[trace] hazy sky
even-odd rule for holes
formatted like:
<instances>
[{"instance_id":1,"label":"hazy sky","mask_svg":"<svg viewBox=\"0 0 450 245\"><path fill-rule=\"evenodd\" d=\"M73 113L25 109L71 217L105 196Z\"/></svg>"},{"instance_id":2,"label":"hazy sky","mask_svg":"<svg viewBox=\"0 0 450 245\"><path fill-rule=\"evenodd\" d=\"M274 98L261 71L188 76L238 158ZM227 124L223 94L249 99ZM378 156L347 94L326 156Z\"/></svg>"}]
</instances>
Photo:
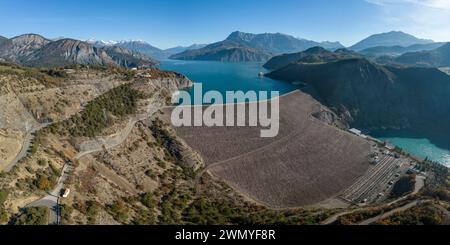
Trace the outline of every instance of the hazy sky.
<instances>
[{"instance_id":1,"label":"hazy sky","mask_svg":"<svg viewBox=\"0 0 450 245\"><path fill-rule=\"evenodd\" d=\"M161 48L167 48L180 45L189 45L193 43L209 43L222 40L231 32L237 30L254 33L279 32L317 41L339 41L346 45L351 45L371 34L396 30L404 31L420 37L440 41L450 41L450 0L273 0L103 0L75 0L71 1L51 0L0 0L0 35L11 37L25 33L38 33L49 38L64 37L83 39L93 38L107 40L141 39Z\"/></svg>"}]
</instances>

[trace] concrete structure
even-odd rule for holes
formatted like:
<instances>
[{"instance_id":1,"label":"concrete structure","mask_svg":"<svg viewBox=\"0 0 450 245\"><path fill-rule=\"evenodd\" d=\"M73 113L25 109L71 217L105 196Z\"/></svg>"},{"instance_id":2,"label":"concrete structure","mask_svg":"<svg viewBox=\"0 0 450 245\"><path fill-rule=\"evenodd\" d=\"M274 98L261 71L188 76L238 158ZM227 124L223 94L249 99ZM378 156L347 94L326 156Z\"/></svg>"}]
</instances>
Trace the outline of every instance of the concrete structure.
<instances>
[{"instance_id":1,"label":"concrete structure","mask_svg":"<svg viewBox=\"0 0 450 245\"><path fill-rule=\"evenodd\" d=\"M357 129L353 128L348 131L356 135L361 136L362 135L362 131L361 131Z\"/></svg>"},{"instance_id":2,"label":"concrete structure","mask_svg":"<svg viewBox=\"0 0 450 245\"><path fill-rule=\"evenodd\" d=\"M312 116L317 112L322 110L323 106L308 95L300 91L296 91L280 97L280 131L277 137L271 138L260 138L260 127L175 127L176 132L188 145L201 154L206 166L206 172L224 181L246 197L266 206L277 208L286 208L313 205L337 196L363 176L369 168L370 142L361 137L336 128ZM170 107L163 115L166 121L170 122Z\"/></svg>"}]
</instances>

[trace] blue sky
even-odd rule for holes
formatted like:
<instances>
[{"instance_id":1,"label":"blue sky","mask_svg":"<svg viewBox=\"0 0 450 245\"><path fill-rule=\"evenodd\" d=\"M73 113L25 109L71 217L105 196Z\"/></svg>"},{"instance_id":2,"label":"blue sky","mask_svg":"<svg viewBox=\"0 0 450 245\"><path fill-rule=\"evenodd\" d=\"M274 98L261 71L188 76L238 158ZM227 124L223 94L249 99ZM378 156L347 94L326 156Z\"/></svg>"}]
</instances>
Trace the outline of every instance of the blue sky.
<instances>
[{"instance_id":1,"label":"blue sky","mask_svg":"<svg viewBox=\"0 0 450 245\"><path fill-rule=\"evenodd\" d=\"M63 36L80 39L87 39L91 38L108 40L141 39L161 48L167 48L179 45L189 45L193 43L210 43L224 39L231 32L237 30L254 33L273 32L280 32L303 38L319 41L339 41L346 45L351 45L371 34L393 30L401 30L423 38L433 39L437 41L450 41L450 0L277 0L127 0L75 0L71 1L51 0L0 0L0 35L11 37L25 33L36 33L52 38Z\"/></svg>"}]
</instances>

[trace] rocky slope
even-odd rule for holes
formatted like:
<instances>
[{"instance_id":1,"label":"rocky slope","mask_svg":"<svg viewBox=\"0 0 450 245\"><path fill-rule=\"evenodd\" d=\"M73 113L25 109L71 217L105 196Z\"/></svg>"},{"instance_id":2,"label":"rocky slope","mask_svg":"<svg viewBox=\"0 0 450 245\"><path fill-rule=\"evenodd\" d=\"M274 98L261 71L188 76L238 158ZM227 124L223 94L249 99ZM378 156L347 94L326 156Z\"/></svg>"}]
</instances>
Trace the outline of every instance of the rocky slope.
<instances>
[{"instance_id":1,"label":"rocky slope","mask_svg":"<svg viewBox=\"0 0 450 245\"><path fill-rule=\"evenodd\" d=\"M51 41L39 35L31 34L26 34L9 39L5 39L0 41L0 57L16 62L20 63L27 59L29 55L45 46L47 44L51 42Z\"/></svg>"},{"instance_id":2,"label":"rocky slope","mask_svg":"<svg viewBox=\"0 0 450 245\"><path fill-rule=\"evenodd\" d=\"M403 128L441 132L449 132L450 118L450 102L448 98L450 94L450 77L437 69L417 68L397 68L380 66L365 59L351 59L321 64L312 64L294 63L266 75L274 79L289 81L299 81L307 83L310 90L314 91L312 94L329 107L353 126L367 129L384 128Z\"/></svg>"},{"instance_id":3,"label":"rocky slope","mask_svg":"<svg viewBox=\"0 0 450 245\"><path fill-rule=\"evenodd\" d=\"M116 63L123 67L152 67L157 66L158 62L141 53L133 51L123 48L116 46L107 46L101 49L106 52L114 61Z\"/></svg>"},{"instance_id":4,"label":"rocky slope","mask_svg":"<svg viewBox=\"0 0 450 245\"><path fill-rule=\"evenodd\" d=\"M106 49L95 47L87 42L71 39L61 39L56 41L52 41L41 36L33 34L27 34L10 39L6 39L0 40L0 58L9 61L26 66L47 67L56 67L76 64L89 65L112 66L134 67L141 66L145 66L149 67L153 66L157 63L146 56L121 48Z\"/></svg>"},{"instance_id":5,"label":"rocky slope","mask_svg":"<svg viewBox=\"0 0 450 245\"><path fill-rule=\"evenodd\" d=\"M23 62L27 65L34 66L48 67L55 66L63 66L75 64L96 65L114 65L116 64L112 58L104 51L79 40L67 39L63 39L58 41L49 43L49 44L34 52Z\"/></svg>"},{"instance_id":6,"label":"rocky slope","mask_svg":"<svg viewBox=\"0 0 450 245\"><path fill-rule=\"evenodd\" d=\"M358 51L369 48L380 46L401 46L405 47L410 46L416 44L426 44L433 43L433 40L420 39L409 34L402 32L396 31L392 31L392 32L377 34L371 36L365 39L350 47L350 49Z\"/></svg>"},{"instance_id":7,"label":"rocky slope","mask_svg":"<svg viewBox=\"0 0 450 245\"><path fill-rule=\"evenodd\" d=\"M171 55L165 51L151 45L146 42L142 41L123 41L118 43L114 45L120 47L144 54L152 58L159 60L166 59L166 58Z\"/></svg>"}]
</instances>

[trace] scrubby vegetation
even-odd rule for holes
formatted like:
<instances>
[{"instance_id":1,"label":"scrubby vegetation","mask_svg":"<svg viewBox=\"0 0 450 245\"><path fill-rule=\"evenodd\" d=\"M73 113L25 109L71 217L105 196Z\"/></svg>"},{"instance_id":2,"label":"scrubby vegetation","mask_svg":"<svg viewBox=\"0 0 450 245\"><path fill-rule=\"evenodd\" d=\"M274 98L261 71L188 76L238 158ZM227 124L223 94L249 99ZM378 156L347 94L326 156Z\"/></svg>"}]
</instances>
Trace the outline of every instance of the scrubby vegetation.
<instances>
[{"instance_id":1,"label":"scrubby vegetation","mask_svg":"<svg viewBox=\"0 0 450 245\"><path fill-rule=\"evenodd\" d=\"M144 95L138 91L132 88L128 83L115 88L102 95L89 103L82 112L63 122L51 126L50 130L53 132L58 132L64 135L93 137L99 134L106 128L114 124L119 119L136 112L138 99L143 99Z\"/></svg>"},{"instance_id":2,"label":"scrubby vegetation","mask_svg":"<svg viewBox=\"0 0 450 245\"><path fill-rule=\"evenodd\" d=\"M176 140L174 136L164 127L164 123L159 119L154 119L150 128L153 135L156 140L157 144L165 150L165 160L174 162L178 164L181 164L183 160L182 151L182 147L181 143Z\"/></svg>"},{"instance_id":3,"label":"scrubby vegetation","mask_svg":"<svg viewBox=\"0 0 450 245\"><path fill-rule=\"evenodd\" d=\"M374 224L383 225L443 225L446 221L443 214L443 211L438 209L437 207L430 203L428 203L410 209L406 211L395 214L383 220L378 221Z\"/></svg>"},{"instance_id":4,"label":"scrubby vegetation","mask_svg":"<svg viewBox=\"0 0 450 245\"><path fill-rule=\"evenodd\" d=\"M107 207L108 212L112 215L115 220L122 223L126 223L129 217L128 215L129 211L128 208L122 200L118 200L109 205Z\"/></svg>"},{"instance_id":5,"label":"scrubby vegetation","mask_svg":"<svg viewBox=\"0 0 450 245\"><path fill-rule=\"evenodd\" d=\"M448 182L448 178L450 173L448 168L445 166L441 164L432 161L428 159L425 159L418 167L420 171L428 172L432 175L427 178L426 186L430 189L441 188L439 187L449 188L450 186Z\"/></svg>"},{"instance_id":6,"label":"scrubby vegetation","mask_svg":"<svg viewBox=\"0 0 450 245\"><path fill-rule=\"evenodd\" d=\"M47 225L48 223L49 210L45 207L32 207L30 208L26 208L13 222L13 224L18 225Z\"/></svg>"},{"instance_id":7,"label":"scrubby vegetation","mask_svg":"<svg viewBox=\"0 0 450 245\"><path fill-rule=\"evenodd\" d=\"M8 214L4 208L4 202L6 201L9 194L9 191L4 189L0 189L0 224L3 223L7 222L8 218Z\"/></svg>"},{"instance_id":8,"label":"scrubby vegetation","mask_svg":"<svg viewBox=\"0 0 450 245\"><path fill-rule=\"evenodd\" d=\"M50 87L62 82L68 77L64 70L56 68L52 69L44 69L25 67L20 67L12 64L0 63L0 74L5 75L11 75L18 76L19 79L31 79L29 78L35 79L45 85Z\"/></svg>"},{"instance_id":9,"label":"scrubby vegetation","mask_svg":"<svg viewBox=\"0 0 450 245\"><path fill-rule=\"evenodd\" d=\"M0 189L0 208L3 205L7 198L9 194L9 191L4 189Z\"/></svg>"},{"instance_id":10,"label":"scrubby vegetation","mask_svg":"<svg viewBox=\"0 0 450 245\"><path fill-rule=\"evenodd\" d=\"M69 224L73 221L72 220L71 216L74 209L73 207L65 204L61 204L63 205L60 205L60 209L61 223L64 224Z\"/></svg>"},{"instance_id":11,"label":"scrubby vegetation","mask_svg":"<svg viewBox=\"0 0 450 245\"><path fill-rule=\"evenodd\" d=\"M95 201L89 200L85 202L80 202L82 201L75 200L73 204L73 208L77 210L83 214L87 217L87 223L90 224L96 224L96 220L98 213L101 209L101 205Z\"/></svg>"},{"instance_id":12,"label":"scrubby vegetation","mask_svg":"<svg viewBox=\"0 0 450 245\"><path fill-rule=\"evenodd\" d=\"M371 208L373 209L368 209L354 212L346 215L340 216L334 224L337 225L351 225L356 224L365 220L376 216L382 213L383 211L382 209L378 208Z\"/></svg>"}]
</instances>

